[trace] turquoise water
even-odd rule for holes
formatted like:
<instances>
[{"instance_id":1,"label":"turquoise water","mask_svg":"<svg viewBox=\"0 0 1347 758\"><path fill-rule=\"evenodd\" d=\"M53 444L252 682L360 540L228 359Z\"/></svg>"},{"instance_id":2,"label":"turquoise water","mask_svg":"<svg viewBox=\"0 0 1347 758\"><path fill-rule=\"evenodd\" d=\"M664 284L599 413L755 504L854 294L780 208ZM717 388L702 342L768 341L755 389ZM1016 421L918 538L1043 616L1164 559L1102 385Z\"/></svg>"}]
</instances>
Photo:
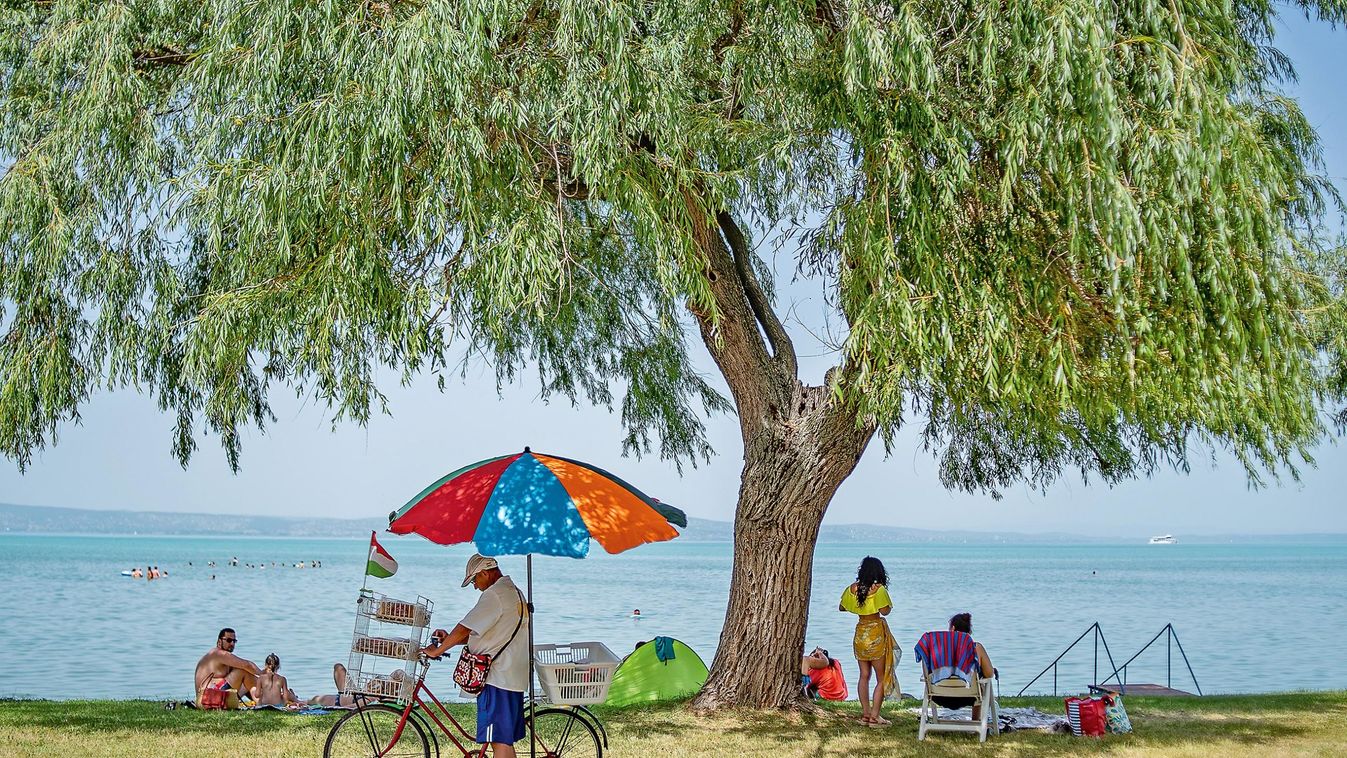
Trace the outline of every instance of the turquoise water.
<instances>
[{"instance_id":1,"label":"turquoise water","mask_svg":"<svg viewBox=\"0 0 1347 758\"><path fill-rule=\"evenodd\" d=\"M908 692L916 690L917 672L910 648L922 631L941 627L953 612L972 611L975 631L1000 669L1004 694L1014 694L1095 620L1100 621L1118 665L1172 620L1204 693L1347 688L1347 663L1339 654L1347 621L1347 545L893 545L823 544L817 551L807 644L824 646L843 660L854 691L856 668L850 653L851 618L836 611L837 597L866 553L879 556L890 570L894 633L904 649L899 678ZM83 698L188 698L195 661L213 645L219 628L232 625L240 637L237 653L258 663L271 651L282 658L282 671L302 697L332 691L331 662L346 660L367 540L0 535L0 571L10 582L0 619L0 697ZM728 543L671 543L645 546L615 557L597 551L585 560L534 558L537 642L602 641L620 655L654 635L678 636L712 662L727 599L732 553ZM458 587L469 547L442 548L415 537L380 538L401 565L395 578L370 581L376 590L398 597L428 596L436 602L434 624L449 627L471 607L476 592ZM1058 675L1060 691L1079 691L1093 675L1089 638L1062 662ZM1165 683L1166 653L1159 644L1133 663L1131 681ZM120 570L148 563L170 570L170 578L151 582L120 577ZM1174 687L1192 690L1177 649L1173 656ZM503 558L504 569L524 585L524 558ZM232 555L244 563L278 564L263 570L225 566ZM301 570L287 566L316 558L323 568ZM1051 692L1051 673L1030 691ZM432 675L450 693L448 670ZM1290 651L1288 667L1274 653Z\"/></svg>"}]
</instances>

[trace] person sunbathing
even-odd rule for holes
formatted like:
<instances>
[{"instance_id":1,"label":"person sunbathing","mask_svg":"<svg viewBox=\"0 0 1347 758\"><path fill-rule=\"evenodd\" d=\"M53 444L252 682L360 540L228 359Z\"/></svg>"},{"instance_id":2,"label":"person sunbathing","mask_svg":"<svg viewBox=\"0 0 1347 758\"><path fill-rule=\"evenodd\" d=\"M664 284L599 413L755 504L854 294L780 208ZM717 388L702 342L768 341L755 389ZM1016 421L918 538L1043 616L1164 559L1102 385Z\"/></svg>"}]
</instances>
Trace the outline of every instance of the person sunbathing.
<instances>
[{"instance_id":1,"label":"person sunbathing","mask_svg":"<svg viewBox=\"0 0 1347 758\"><path fill-rule=\"evenodd\" d=\"M346 693L347 687L347 669L342 663L336 663L333 667L333 676L337 691L335 695L322 695L311 697L306 704L324 707L354 708L357 704L354 697Z\"/></svg>"},{"instance_id":2,"label":"person sunbathing","mask_svg":"<svg viewBox=\"0 0 1347 758\"><path fill-rule=\"evenodd\" d=\"M847 700L849 693L840 661L831 658L827 650L817 646L809 653L803 656L801 667L802 683L807 694L811 697L820 697L826 700Z\"/></svg>"},{"instance_id":3,"label":"person sunbathing","mask_svg":"<svg viewBox=\"0 0 1347 758\"><path fill-rule=\"evenodd\" d=\"M238 708L240 695L246 695L256 683L256 677L263 672L257 665L232 653L237 643L237 636L233 628L224 628L219 633L216 645L199 660L195 670L194 683L198 704L203 702L203 692L208 688L227 692L226 707L231 709Z\"/></svg>"},{"instance_id":4,"label":"person sunbathing","mask_svg":"<svg viewBox=\"0 0 1347 758\"><path fill-rule=\"evenodd\" d=\"M288 686L287 678L277 673L280 665L280 661L277 655L272 652L265 660L266 667L256 680L256 684L251 687L250 691L257 705L294 706L300 705L299 701L294 692Z\"/></svg>"}]
</instances>

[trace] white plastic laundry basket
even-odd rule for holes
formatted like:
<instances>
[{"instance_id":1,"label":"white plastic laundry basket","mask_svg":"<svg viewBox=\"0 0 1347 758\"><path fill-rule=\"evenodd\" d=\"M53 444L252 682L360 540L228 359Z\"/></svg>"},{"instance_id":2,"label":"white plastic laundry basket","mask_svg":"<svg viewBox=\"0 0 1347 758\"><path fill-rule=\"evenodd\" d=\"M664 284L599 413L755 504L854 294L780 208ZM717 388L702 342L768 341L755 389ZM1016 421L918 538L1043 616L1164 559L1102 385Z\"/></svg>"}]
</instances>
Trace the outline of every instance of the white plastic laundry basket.
<instances>
[{"instance_id":1,"label":"white plastic laundry basket","mask_svg":"<svg viewBox=\"0 0 1347 758\"><path fill-rule=\"evenodd\" d=\"M601 642L588 641L557 645L545 644L533 646L535 669L546 699L553 704L583 705L600 703L605 700L615 671L620 662L619 658Z\"/></svg>"}]
</instances>

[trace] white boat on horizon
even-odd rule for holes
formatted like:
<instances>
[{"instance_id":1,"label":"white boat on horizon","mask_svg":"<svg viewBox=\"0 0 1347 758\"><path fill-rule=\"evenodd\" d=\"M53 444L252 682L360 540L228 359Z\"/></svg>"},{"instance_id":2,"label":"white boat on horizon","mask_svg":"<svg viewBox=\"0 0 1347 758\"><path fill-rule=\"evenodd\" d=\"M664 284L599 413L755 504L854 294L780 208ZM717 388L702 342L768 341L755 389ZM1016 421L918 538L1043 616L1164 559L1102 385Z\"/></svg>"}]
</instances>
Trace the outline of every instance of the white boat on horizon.
<instances>
[{"instance_id":1,"label":"white boat on horizon","mask_svg":"<svg viewBox=\"0 0 1347 758\"><path fill-rule=\"evenodd\" d=\"M1177 539L1171 535L1162 535L1160 536L1154 536L1150 538L1148 544L1155 545L1162 545L1177 544Z\"/></svg>"}]
</instances>

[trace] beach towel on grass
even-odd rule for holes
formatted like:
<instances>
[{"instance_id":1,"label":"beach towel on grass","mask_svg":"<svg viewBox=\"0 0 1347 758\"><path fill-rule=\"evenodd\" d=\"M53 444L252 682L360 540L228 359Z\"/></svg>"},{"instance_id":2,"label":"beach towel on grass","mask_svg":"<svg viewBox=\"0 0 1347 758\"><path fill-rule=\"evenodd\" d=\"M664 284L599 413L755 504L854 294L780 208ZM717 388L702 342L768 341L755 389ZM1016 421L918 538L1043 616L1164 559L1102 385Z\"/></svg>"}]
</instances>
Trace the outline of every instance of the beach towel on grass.
<instances>
[{"instance_id":1,"label":"beach towel on grass","mask_svg":"<svg viewBox=\"0 0 1347 758\"><path fill-rule=\"evenodd\" d=\"M1049 733L1070 734L1070 727L1067 719L1060 715L1046 713L1032 707L1018 708L997 707L999 725L1002 732L1021 731L1038 731ZM966 718L966 712L937 707L938 717L942 720L952 721ZM922 707L911 707L907 709L910 713L919 715L922 711Z\"/></svg>"},{"instance_id":2,"label":"beach towel on grass","mask_svg":"<svg viewBox=\"0 0 1347 758\"><path fill-rule=\"evenodd\" d=\"M958 678L966 684L971 681L972 673L978 665L976 645L971 635L956 631L932 631L922 635L915 647L917 661L931 672L930 681L934 683L951 678Z\"/></svg>"},{"instance_id":3,"label":"beach towel on grass","mask_svg":"<svg viewBox=\"0 0 1347 758\"><path fill-rule=\"evenodd\" d=\"M344 706L320 706L307 704L300 708L289 708L278 705L256 705L239 709L246 711L259 711L266 710L297 715L323 715L336 711L346 711L355 709Z\"/></svg>"}]
</instances>

